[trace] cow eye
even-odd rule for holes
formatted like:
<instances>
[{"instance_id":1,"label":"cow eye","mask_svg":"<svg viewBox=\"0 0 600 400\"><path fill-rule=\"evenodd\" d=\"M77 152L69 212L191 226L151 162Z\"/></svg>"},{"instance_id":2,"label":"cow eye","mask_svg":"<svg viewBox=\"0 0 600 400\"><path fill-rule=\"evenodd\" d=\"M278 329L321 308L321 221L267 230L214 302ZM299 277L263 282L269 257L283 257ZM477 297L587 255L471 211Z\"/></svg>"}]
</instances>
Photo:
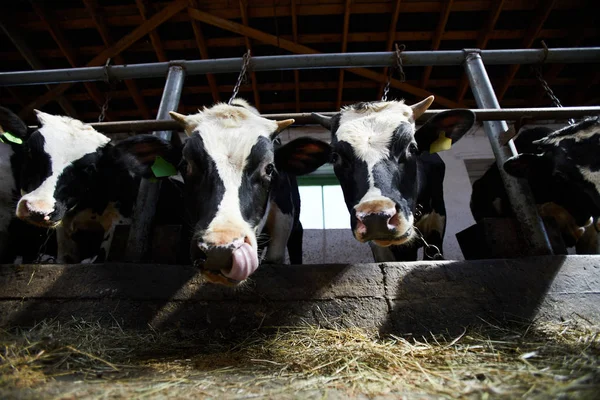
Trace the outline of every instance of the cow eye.
<instances>
[{"instance_id":1,"label":"cow eye","mask_svg":"<svg viewBox=\"0 0 600 400\"><path fill-rule=\"evenodd\" d=\"M418 153L418 148L416 144L415 143L411 143L409 146L409 152L410 154L414 154Z\"/></svg>"},{"instance_id":2,"label":"cow eye","mask_svg":"<svg viewBox=\"0 0 600 400\"><path fill-rule=\"evenodd\" d=\"M338 153L332 153L331 156L331 161L334 165L335 164L339 161L340 158Z\"/></svg>"},{"instance_id":3,"label":"cow eye","mask_svg":"<svg viewBox=\"0 0 600 400\"><path fill-rule=\"evenodd\" d=\"M274 165L270 163L271 164L267 164L265 168L265 172L267 176L271 176L273 174L274 170Z\"/></svg>"}]
</instances>

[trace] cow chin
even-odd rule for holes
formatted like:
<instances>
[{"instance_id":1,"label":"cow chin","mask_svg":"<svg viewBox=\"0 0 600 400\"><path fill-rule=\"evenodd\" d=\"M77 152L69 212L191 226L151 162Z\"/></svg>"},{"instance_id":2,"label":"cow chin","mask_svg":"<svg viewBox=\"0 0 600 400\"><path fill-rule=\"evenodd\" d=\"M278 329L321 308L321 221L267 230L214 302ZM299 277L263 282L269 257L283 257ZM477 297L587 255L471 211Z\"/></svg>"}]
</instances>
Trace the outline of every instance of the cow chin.
<instances>
[{"instance_id":1,"label":"cow chin","mask_svg":"<svg viewBox=\"0 0 600 400\"><path fill-rule=\"evenodd\" d=\"M356 239L360 242L365 243L370 241L377 245L377 246L384 247L399 245L404 245L411 241L416 237L415 230L411 227L410 227L401 234L391 235L382 235L377 238L366 238L361 234L355 231L354 230L354 235Z\"/></svg>"}]
</instances>

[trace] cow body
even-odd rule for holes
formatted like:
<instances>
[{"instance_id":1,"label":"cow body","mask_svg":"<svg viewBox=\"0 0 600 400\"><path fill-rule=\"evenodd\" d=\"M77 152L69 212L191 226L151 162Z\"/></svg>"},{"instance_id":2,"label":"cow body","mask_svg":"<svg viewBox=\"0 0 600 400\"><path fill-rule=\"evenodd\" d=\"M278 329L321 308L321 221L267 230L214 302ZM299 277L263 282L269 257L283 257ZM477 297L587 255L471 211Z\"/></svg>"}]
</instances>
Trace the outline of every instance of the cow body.
<instances>
[{"instance_id":1,"label":"cow body","mask_svg":"<svg viewBox=\"0 0 600 400\"><path fill-rule=\"evenodd\" d=\"M598 249L595 221L600 214L600 162L597 158L597 154L600 149L600 118L591 118L556 131L542 127L524 130L515 138L515 146L520 154L506 161L503 168L513 176L527 178L539 212L542 217L551 217L555 219L567 247L576 246L578 253L596 253ZM471 200L471 210L475 220L487 217L514 217L513 213L496 164L493 164L480 179L474 182Z\"/></svg>"},{"instance_id":2,"label":"cow body","mask_svg":"<svg viewBox=\"0 0 600 400\"><path fill-rule=\"evenodd\" d=\"M92 127L72 118L46 114L38 111L37 115L41 124L40 128L27 137L24 147L20 186L22 195L16 206L16 216L22 220L45 229L55 229L58 243L57 263L83 263L106 260L116 225L129 223L135 198L139 176L150 176L150 166L158 155L166 156L171 150L170 143L150 135L141 135L127 139L115 145L110 144L110 139L96 131Z\"/></svg>"},{"instance_id":3,"label":"cow body","mask_svg":"<svg viewBox=\"0 0 600 400\"><path fill-rule=\"evenodd\" d=\"M454 110L439 114L416 132L415 121L432 103L433 96L415 105L409 106L400 101L361 103L346 107L331 119L316 115L320 123L331 130L332 163L343 190L346 204L350 213L352 231L357 240L370 243L376 261L408 261L417 259L417 252L424 239L441 250L446 222L446 215L443 197L443 183L445 166L439 155L430 153L433 145L442 141L456 142L474 124L474 114L467 110ZM425 258L433 256L426 253Z\"/></svg>"},{"instance_id":4,"label":"cow body","mask_svg":"<svg viewBox=\"0 0 600 400\"><path fill-rule=\"evenodd\" d=\"M170 114L183 125L189 137L184 145L181 172L185 182L185 200L186 216L193 230L194 234L190 247L191 258L210 282L228 285L236 285L248 278L259 266L259 250L265 249L264 262L283 263L287 243L292 263L301 263L301 245L302 229L299 223L299 196L295 176L313 171L327 161L329 152L327 144L315 140L304 138L276 148L274 142L282 129L291 124L293 120L276 122L260 117L259 112L244 101L237 98L231 105L219 104L193 115L185 116L175 113Z\"/></svg>"}]
</instances>

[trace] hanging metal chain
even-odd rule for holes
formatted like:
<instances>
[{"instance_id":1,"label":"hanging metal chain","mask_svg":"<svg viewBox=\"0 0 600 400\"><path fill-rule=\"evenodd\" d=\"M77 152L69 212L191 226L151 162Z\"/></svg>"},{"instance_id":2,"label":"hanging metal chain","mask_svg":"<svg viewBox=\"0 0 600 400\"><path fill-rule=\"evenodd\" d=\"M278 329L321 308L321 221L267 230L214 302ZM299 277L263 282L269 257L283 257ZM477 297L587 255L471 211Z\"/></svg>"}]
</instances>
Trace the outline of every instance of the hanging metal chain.
<instances>
[{"instance_id":1,"label":"hanging metal chain","mask_svg":"<svg viewBox=\"0 0 600 400\"><path fill-rule=\"evenodd\" d=\"M406 46L403 44L399 46L396 42L395 47L395 65L389 68L388 69L388 75L386 84L384 88L383 95L380 101L387 101L387 96L389 92L390 87L393 74L395 70L398 70L400 82L405 82L406 76L403 69L403 65L401 56L401 52L405 50Z\"/></svg>"},{"instance_id":2,"label":"hanging metal chain","mask_svg":"<svg viewBox=\"0 0 600 400\"><path fill-rule=\"evenodd\" d=\"M555 107L561 108L564 107L553 91L550 87L547 81L543 78L542 71L542 67L546 60L549 50L545 42L541 41L543 47L544 53L544 57L542 61L538 64L530 67L531 69L540 83L546 94L552 101ZM571 125L575 124L576 121L572 118L567 121Z\"/></svg>"},{"instance_id":3,"label":"hanging metal chain","mask_svg":"<svg viewBox=\"0 0 600 400\"><path fill-rule=\"evenodd\" d=\"M36 258L33 262L33 264L49 263L53 263L56 261L54 257L49 257L51 258L43 260L43 256L46 255L45 253L47 246L49 240L53 231L52 229L48 229L46 233L46 236L44 241L41 245L38 250L38 253Z\"/></svg>"},{"instance_id":4,"label":"hanging metal chain","mask_svg":"<svg viewBox=\"0 0 600 400\"><path fill-rule=\"evenodd\" d=\"M98 118L98 122L104 122L108 108L109 103L112 97L112 93L115 85L113 80L112 82L109 75L108 69L111 59L109 58L106 62L104 66L104 74L105 78L104 81L109 85L109 89L105 96L105 101L101 108L100 114Z\"/></svg>"},{"instance_id":5,"label":"hanging metal chain","mask_svg":"<svg viewBox=\"0 0 600 400\"><path fill-rule=\"evenodd\" d=\"M412 226L415 231L424 248L424 254L434 260L445 260L440 250L436 245L430 244L425 240L424 236L416 226Z\"/></svg>"},{"instance_id":6,"label":"hanging metal chain","mask_svg":"<svg viewBox=\"0 0 600 400\"><path fill-rule=\"evenodd\" d=\"M231 97L228 103L229 105L235 99L239 91L241 84L247 82L247 74L250 69L251 53L249 49L243 56L243 61L242 68L239 75L236 83Z\"/></svg>"}]
</instances>

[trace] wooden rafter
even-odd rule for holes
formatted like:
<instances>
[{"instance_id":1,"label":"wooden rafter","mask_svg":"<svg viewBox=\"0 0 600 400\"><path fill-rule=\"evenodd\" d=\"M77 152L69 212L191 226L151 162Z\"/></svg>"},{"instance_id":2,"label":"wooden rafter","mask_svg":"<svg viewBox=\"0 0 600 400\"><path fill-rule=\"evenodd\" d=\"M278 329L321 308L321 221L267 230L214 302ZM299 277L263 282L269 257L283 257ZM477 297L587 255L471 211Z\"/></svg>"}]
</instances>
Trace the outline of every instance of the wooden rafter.
<instances>
[{"instance_id":1,"label":"wooden rafter","mask_svg":"<svg viewBox=\"0 0 600 400\"><path fill-rule=\"evenodd\" d=\"M185 8L188 4L188 0L178 0L168 5L130 33L122 38L109 48L103 51L86 64L86 66L98 66L103 64L107 59L119 54L154 29ZM53 89L30 103L21 111L20 116L28 115L35 108L39 108L53 100L71 87L73 83L65 83L57 86Z\"/></svg>"},{"instance_id":2,"label":"wooden rafter","mask_svg":"<svg viewBox=\"0 0 600 400\"><path fill-rule=\"evenodd\" d=\"M37 55L26 42L23 36L15 26L6 21L6 16L2 16L0 19L0 27L18 50L22 58L24 58L33 70L42 70L46 68ZM57 102L65 113L73 118L77 118L78 116L74 106L63 96L57 96ZM6 87L7 89L12 96L19 100L19 104L22 108L24 105L14 89ZM50 91L51 87L49 84L44 86Z\"/></svg>"},{"instance_id":3,"label":"wooden rafter","mask_svg":"<svg viewBox=\"0 0 600 400\"><path fill-rule=\"evenodd\" d=\"M202 59L210 59L207 46L206 41L199 22L190 16L189 16L192 26L197 47L199 52ZM214 102L216 103L220 101L220 97L215 76L212 74L207 74L206 76L213 99ZM195 8L197 5L197 0L190 0L190 6Z\"/></svg>"},{"instance_id":4,"label":"wooden rafter","mask_svg":"<svg viewBox=\"0 0 600 400\"><path fill-rule=\"evenodd\" d=\"M253 70L250 74L254 97L254 104L257 109L260 110L260 97L259 90L257 86L257 81L256 74ZM249 25L248 17L247 12L248 4L247 0L239 0L239 5L242 18L242 22L244 27L248 27ZM250 38L246 35L244 35L245 39L246 48L252 53L252 46Z\"/></svg>"},{"instance_id":5,"label":"wooden rafter","mask_svg":"<svg viewBox=\"0 0 600 400\"><path fill-rule=\"evenodd\" d=\"M164 48L159 35L156 30L152 30L147 34L150 36L151 42L156 54L157 58L159 62L164 62L168 61ZM148 12L148 8L145 0L136 0L136 4L143 21L147 21L149 13Z\"/></svg>"},{"instance_id":6,"label":"wooden rafter","mask_svg":"<svg viewBox=\"0 0 600 400\"><path fill-rule=\"evenodd\" d=\"M442 10L438 24L435 31L431 47L431 50L438 50L441 42L442 38L452 7L454 0L445 0L444 6ZM422 88L426 88L432 71L433 66L426 66L422 77L421 86Z\"/></svg>"},{"instance_id":7,"label":"wooden rafter","mask_svg":"<svg viewBox=\"0 0 600 400\"><path fill-rule=\"evenodd\" d=\"M398 19L401 8L401 0L396 0L396 2L388 31L385 51L391 51L394 42L396 38L396 31ZM383 98L382 97L385 84L380 84L377 99ZM387 75L388 69L386 66L383 71L383 75Z\"/></svg>"},{"instance_id":8,"label":"wooden rafter","mask_svg":"<svg viewBox=\"0 0 600 400\"><path fill-rule=\"evenodd\" d=\"M342 43L341 52L344 53L347 51L347 43L349 26L350 16L350 8L352 0L346 0L345 5L344 17L343 30ZM340 69L339 74L337 96L336 109L340 109L342 102L343 89L344 77L344 69Z\"/></svg>"},{"instance_id":9,"label":"wooden rafter","mask_svg":"<svg viewBox=\"0 0 600 400\"><path fill-rule=\"evenodd\" d=\"M506 0L495 0L487 20L479 34L476 47L480 49L485 49L492 34L497 21L501 13ZM464 73L458 88L457 102L461 102L465 95L469 86L468 77Z\"/></svg>"},{"instance_id":10,"label":"wooden rafter","mask_svg":"<svg viewBox=\"0 0 600 400\"><path fill-rule=\"evenodd\" d=\"M520 48L527 48L531 47L538 36L556 1L557 0L542 0L535 12L536 15L521 44ZM520 67L519 64L511 65L503 83L497 91L497 95L498 101L501 101L505 95Z\"/></svg>"},{"instance_id":11,"label":"wooden rafter","mask_svg":"<svg viewBox=\"0 0 600 400\"><path fill-rule=\"evenodd\" d=\"M77 55L64 34L62 30L55 21L55 19L50 10L49 10L40 3L34 2L32 0L31 4L35 12L45 25L48 31L71 66L72 67L76 67L80 66L77 60ZM93 101L101 108L105 101L104 95L103 95L95 84L90 82L84 82L83 84ZM108 115L106 119L110 119Z\"/></svg>"},{"instance_id":12,"label":"wooden rafter","mask_svg":"<svg viewBox=\"0 0 600 400\"><path fill-rule=\"evenodd\" d=\"M106 6L106 10L109 26L134 27L140 25L143 21L134 2L130 0L130 4ZM344 6L342 2L309 1L298 5L297 16L332 15L341 15L344 11ZM260 18L291 17L291 7L288 2L279 2L276 13L270 2L263 1L251 2L248 12L249 18ZM87 17L75 8L60 11L61 25L63 29L85 29L92 24L91 18ZM394 10L394 2L372 1L358 2L352 6L352 12L356 14L391 14ZM404 1L401 13L439 13L444 5L439 1L413 1ZM240 19L241 15L238 7L224 7L222 1L202 1L204 10L216 16L226 19ZM490 0L467 0L457 2L452 9L456 12L467 12L488 11L490 7ZM33 18L30 12L19 12L14 15L23 30L43 30L41 23ZM534 10L537 2L530 0L508 0L505 9L509 11L523 11ZM571 10L580 8L586 4L587 0L561 0L555 7L559 10ZM178 15L173 18L173 22L188 22L187 15Z\"/></svg>"},{"instance_id":13,"label":"wooden rafter","mask_svg":"<svg viewBox=\"0 0 600 400\"><path fill-rule=\"evenodd\" d=\"M274 46L278 46L291 52L299 54L318 54L318 51L306 46L294 43L291 41L279 38L273 35L227 20L223 19L197 9L189 9L191 15L202 22L233 32L270 44ZM431 93L420 88L392 79L391 84L394 87L421 98L431 95ZM354 68L346 70L352 73L379 82L386 82L386 76L365 68ZM461 107L458 103L441 96L435 96L435 102L445 107L454 108Z\"/></svg>"},{"instance_id":14,"label":"wooden rafter","mask_svg":"<svg viewBox=\"0 0 600 400\"><path fill-rule=\"evenodd\" d=\"M113 39L106 23L104 14L101 11L98 6L97 0L83 0L84 3L89 14L92 16L96 29L100 35L105 46L106 49L113 45ZM134 80L129 79L124 81L129 93L134 101L137 109L142 117L148 119L152 117L143 97L140 93ZM119 54L114 57L117 64L126 64L125 58Z\"/></svg>"},{"instance_id":15,"label":"wooden rafter","mask_svg":"<svg viewBox=\"0 0 600 400\"><path fill-rule=\"evenodd\" d=\"M299 34L297 44L331 43L341 43L342 33L327 34ZM387 40L387 33L379 32L349 32L348 37L348 43L368 43L383 42ZM246 45L243 37L224 37L210 38L206 37L206 44L208 48L241 47ZM425 31L404 31L395 33L392 41L432 41L434 32ZM165 50L197 50L197 44L194 38L188 39L162 40ZM489 39L500 40L513 40L523 38L526 30L519 29L515 30L496 30L491 33ZM445 31L442 40L478 40L478 31ZM561 29L543 29L538 36L548 39L563 39L569 36L569 30ZM64 54L58 49L41 48L35 50L39 57L48 58L64 58ZM104 46L94 45L86 45L78 48L78 53L83 56L94 56L104 50ZM140 41L127 50L136 53L154 52L151 43ZM7 61L14 61L22 59L18 53L5 50L0 52L0 59ZM600 28L591 27L588 25L584 30L584 39L600 35ZM293 41L293 35L280 35L280 38ZM254 47L264 44L255 41Z\"/></svg>"},{"instance_id":16,"label":"wooden rafter","mask_svg":"<svg viewBox=\"0 0 600 400\"><path fill-rule=\"evenodd\" d=\"M297 13L296 0L291 0L291 9L292 27L293 39L294 43L298 44L298 34ZM300 112L300 89L299 70L295 69L294 72L295 94L295 108L296 112Z\"/></svg>"}]
</instances>

